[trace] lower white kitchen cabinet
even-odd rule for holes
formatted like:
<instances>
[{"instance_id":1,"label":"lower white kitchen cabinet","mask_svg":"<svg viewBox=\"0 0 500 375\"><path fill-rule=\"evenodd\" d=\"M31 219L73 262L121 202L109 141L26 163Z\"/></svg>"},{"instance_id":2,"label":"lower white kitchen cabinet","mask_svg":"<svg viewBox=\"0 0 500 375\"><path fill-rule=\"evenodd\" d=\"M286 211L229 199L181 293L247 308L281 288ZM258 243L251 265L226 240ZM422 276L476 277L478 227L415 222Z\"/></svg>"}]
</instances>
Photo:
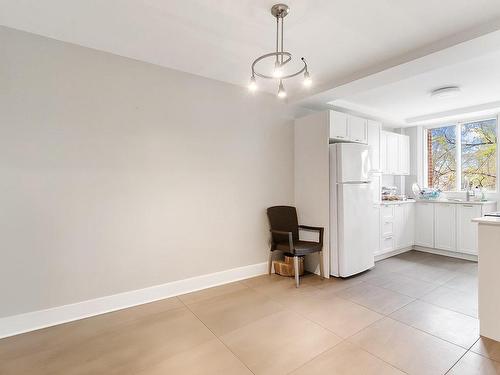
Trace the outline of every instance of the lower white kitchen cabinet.
<instances>
[{"instance_id":1,"label":"lower white kitchen cabinet","mask_svg":"<svg viewBox=\"0 0 500 375\"><path fill-rule=\"evenodd\" d=\"M457 207L457 251L462 253L478 255L478 232L477 223L470 222L472 219L480 217L483 215L483 209L480 205L466 204L459 204Z\"/></svg>"},{"instance_id":2,"label":"lower white kitchen cabinet","mask_svg":"<svg viewBox=\"0 0 500 375\"><path fill-rule=\"evenodd\" d=\"M414 245L415 237L415 204L403 204L405 215L405 220L404 231L402 237L402 247L409 247Z\"/></svg>"},{"instance_id":3,"label":"lower white kitchen cabinet","mask_svg":"<svg viewBox=\"0 0 500 375\"><path fill-rule=\"evenodd\" d=\"M492 201L484 202L459 202L424 202L420 201L416 203L415 245L438 250L444 250L451 253L456 253L457 256L462 257L465 255L478 255L478 232L477 224L472 222L472 219L480 217L490 212L496 211L497 207L496 202Z\"/></svg>"},{"instance_id":4,"label":"lower white kitchen cabinet","mask_svg":"<svg viewBox=\"0 0 500 375\"><path fill-rule=\"evenodd\" d=\"M397 250L412 246L414 243L415 204L411 202L409 203L392 204L388 203L381 205L380 215L381 231L380 250L374 254L378 256Z\"/></svg>"},{"instance_id":5,"label":"lower white kitchen cabinet","mask_svg":"<svg viewBox=\"0 0 500 375\"><path fill-rule=\"evenodd\" d=\"M432 248L434 247L434 203L426 202L417 202L415 209L415 244L421 246Z\"/></svg>"},{"instance_id":6,"label":"lower white kitchen cabinet","mask_svg":"<svg viewBox=\"0 0 500 375\"><path fill-rule=\"evenodd\" d=\"M439 203L434 205L434 247L437 249L451 251L456 251L456 229L457 225L456 214L456 204L452 203L449 204L445 203Z\"/></svg>"},{"instance_id":7,"label":"lower white kitchen cabinet","mask_svg":"<svg viewBox=\"0 0 500 375\"><path fill-rule=\"evenodd\" d=\"M394 244L395 248L403 247L404 237L404 233L406 225L405 210L403 205L399 204L394 205Z\"/></svg>"},{"instance_id":8,"label":"lower white kitchen cabinet","mask_svg":"<svg viewBox=\"0 0 500 375\"><path fill-rule=\"evenodd\" d=\"M394 208L395 247L397 249L401 249L407 247L413 246L414 242L414 204L397 204Z\"/></svg>"},{"instance_id":9,"label":"lower white kitchen cabinet","mask_svg":"<svg viewBox=\"0 0 500 375\"><path fill-rule=\"evenodd\" d=\"M477 255L478 251L477 233L478 229L476 223L471 222L471 220L482 216L497 209L495 204L478 205L462 203L457 205L457 251L461 252L461 253Z\"/></svg>"}]
</instances>

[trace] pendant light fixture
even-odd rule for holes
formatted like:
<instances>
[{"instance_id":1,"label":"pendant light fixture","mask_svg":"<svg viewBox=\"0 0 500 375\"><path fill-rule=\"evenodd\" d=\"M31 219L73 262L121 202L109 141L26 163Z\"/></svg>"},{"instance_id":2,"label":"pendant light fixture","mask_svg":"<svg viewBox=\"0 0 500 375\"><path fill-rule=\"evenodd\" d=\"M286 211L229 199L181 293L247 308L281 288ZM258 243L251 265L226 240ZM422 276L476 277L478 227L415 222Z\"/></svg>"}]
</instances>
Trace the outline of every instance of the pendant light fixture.
<instances>
[{"instance_id":1,"label":"pendant light fixture","mask_svg":"<svg viewBox=\"0 0 500 375\"><path fill-rule=\"evenodd\" d=\"M283 83L284 80L303 74L304 80L303 82L304 86L309 87L312 83L308 69L308 66L304 57L300 58L303 64L303 68L296 72L290 72L286 71L287 65L292 59L291 53L285 51L283 42L284 38L283 29L283 23L284 19L288 14L290 10L288 6L284 4L275 4L271 9L271 13L276 19L276 48L275 52L268 53L261 56L254 60L251 67L251 75L250 82L248 87L250 91L257 91L257 84L256 77L268 79L275 79L278 83L278 89L277 96L284 99L287 95ZM257 71L256 66L260 61L274 59L274 70L269 74L264 74Z\"/></svg>"}]
</instances>

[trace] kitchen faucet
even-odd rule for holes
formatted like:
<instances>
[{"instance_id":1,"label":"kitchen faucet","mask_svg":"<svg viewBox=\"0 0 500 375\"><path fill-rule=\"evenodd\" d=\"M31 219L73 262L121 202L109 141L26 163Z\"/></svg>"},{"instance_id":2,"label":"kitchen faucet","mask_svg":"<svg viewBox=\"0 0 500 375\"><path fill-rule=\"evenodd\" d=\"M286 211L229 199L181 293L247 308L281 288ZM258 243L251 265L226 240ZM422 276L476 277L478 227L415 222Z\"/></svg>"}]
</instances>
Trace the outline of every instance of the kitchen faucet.
<instances>
[{"instance_id":1,"label":"kitchen faucet","mask_svg":"<svg viewBox=\"0 0 500 375\"><path fill-rule=\"evenodd\" d=\"M470 198L475 196L475 192L472 188L472 180L468 180L470 179L466 176L464 179L465 188L466 192L466 201L470 201Z\"/></svg>"}]
</instances>

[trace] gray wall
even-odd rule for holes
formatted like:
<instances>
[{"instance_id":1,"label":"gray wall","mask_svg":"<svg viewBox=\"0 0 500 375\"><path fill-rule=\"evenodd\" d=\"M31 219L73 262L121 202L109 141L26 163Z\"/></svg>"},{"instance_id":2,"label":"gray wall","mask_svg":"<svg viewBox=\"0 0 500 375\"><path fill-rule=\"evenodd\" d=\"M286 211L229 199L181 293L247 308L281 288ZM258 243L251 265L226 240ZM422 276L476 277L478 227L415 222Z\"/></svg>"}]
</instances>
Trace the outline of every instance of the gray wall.
<instances>
[{"instance_id":1,"label":"gray wall","mask_svg":"<svg viewBox=\"0 0 500 375\"><path fill-rule=\"evenodd\" d=\"M268 236L265 207L279 203L288 204L293 201L293 128L286 106L269 94L251 96L242 88L9 29L0 28L0 317L47 308L266 261Z\"/></svg>"}]
</instances>

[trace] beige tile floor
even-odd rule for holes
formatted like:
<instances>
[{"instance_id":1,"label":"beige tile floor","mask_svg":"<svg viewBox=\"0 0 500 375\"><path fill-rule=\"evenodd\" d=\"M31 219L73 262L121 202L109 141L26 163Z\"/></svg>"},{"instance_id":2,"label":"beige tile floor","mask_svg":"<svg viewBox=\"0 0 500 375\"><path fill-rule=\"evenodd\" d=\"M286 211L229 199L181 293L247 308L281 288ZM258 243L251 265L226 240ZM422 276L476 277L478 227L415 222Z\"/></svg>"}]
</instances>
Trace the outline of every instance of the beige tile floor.
<instances>
[{"instance_id":1,"label":"beige tile floor","mask_svg":"<svg viewBox=\"0 0 500 375\"><path fill-rule=\"evenodd\" d=\"M376 268L354 278L322 280L314 275L303 276L301 287L297 290L292 279L266 275L161 301L0 340L0 375L17 374L65 374L272 374L416 374L420 375L447 374L500 374L500 343L479 337L477 314L477 264L413 251L377 263Z\"/></svg>"}]
</instances>

